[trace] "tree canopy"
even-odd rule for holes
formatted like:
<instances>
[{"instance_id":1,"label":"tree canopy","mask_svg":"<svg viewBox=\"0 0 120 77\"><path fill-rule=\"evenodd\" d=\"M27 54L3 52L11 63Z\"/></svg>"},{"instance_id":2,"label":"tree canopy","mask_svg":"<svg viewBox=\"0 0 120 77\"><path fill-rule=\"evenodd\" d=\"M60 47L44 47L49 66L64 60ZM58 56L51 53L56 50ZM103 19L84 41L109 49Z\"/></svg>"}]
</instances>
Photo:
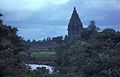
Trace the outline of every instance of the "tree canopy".
<instances>
[{"instance_id":1,"label":"tree canopy","mask_svg":"<svg viewBox=\"0 0 120 77\"><path fill-rule=\"evenodd\" d=\"M119 69L120 69L120 50L120 32L117 32L113 29L106 29L100 32L92 30L90 31L90 29L86 29L83 34L88 33L89 37L87 40L88 36L84 37L82 37L82 39L78 37L78 39L73 39L67 43L63 45L60 47L56 48L57 55L57 59L56 61L58 65L58 69L61 71L59 72L63 74L67 77L71 76L72 77L78 76L85 77L83 76L88 77L90 76L95 77L119 77L120 73ZM93 33L89 34L89 31L92 32Z\"/></svg>"},{"instance_id":2,"label":"tree canopy","mask_svg":"<svg viewBox=\"0 0 120 77\"><path fill-rule=\"evenodd\" d=\"M24 50L24 48L22 44L22 38L17 35L17 30L18 32L17 28L16 28L9 26L4 25L1 21L0 24L0 73L1 77L10 76L16 76L16 73L18 77L19 77L19 74L20 76L23 70L24 63L23 62L19 56L20 52L23 52ZM1 14L0 14L1 16L3 15Z\"/></svg>"}]
</instances>

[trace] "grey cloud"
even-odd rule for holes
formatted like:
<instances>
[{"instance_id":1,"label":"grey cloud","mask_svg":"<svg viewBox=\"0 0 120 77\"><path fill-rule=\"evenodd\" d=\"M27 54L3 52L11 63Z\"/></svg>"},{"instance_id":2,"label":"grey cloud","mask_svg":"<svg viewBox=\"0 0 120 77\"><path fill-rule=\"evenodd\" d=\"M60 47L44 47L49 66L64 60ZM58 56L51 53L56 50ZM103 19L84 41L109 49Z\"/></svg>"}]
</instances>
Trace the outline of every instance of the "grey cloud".
<instances>
[{"instance_id":1,"label":"grey cloud","mask_svg":"<svg viewBox=\"0 0 120 77\"><path fill-rule=\"evenodd\" d=\"M20 10L18 10L16 6L13 10L8 10L7 11L8 7L3 7L0 5L1 12L2 10L4 14L5 15L3 19L4 19L5 23L12 25L19 28L19 32L18 34L22 36L26 39L30 38L31 39L36 38L34 39L44 38L48 36L52 36L63 35L67 34L67 26L71 15L73 10L74 5L78 11L79 14L82 21L84 25L88 25L90 20L95 20L97 25L101 28L103 29L109 27L113 28L117 30L120 30L120 21L119 23L120 17L119 19L120 15L120 4L119 6L120 1L118 0L102 0L96 1L98 0L68 0L70 1L64 4L56 5L49 4L51 5L46 4L46 6L41 8L37 8L37 10L32 9L34 10L27 9L27 10L23 8Z\"/></svg>"}]
</instances>

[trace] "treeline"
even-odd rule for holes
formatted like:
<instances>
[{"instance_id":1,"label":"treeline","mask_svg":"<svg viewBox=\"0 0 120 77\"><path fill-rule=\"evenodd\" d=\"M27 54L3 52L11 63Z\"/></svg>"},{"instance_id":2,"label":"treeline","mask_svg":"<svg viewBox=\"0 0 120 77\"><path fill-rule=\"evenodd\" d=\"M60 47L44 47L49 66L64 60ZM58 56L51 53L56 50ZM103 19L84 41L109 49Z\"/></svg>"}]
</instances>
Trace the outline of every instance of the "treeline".
<instances>
[{"instance_id":1,"label":"treeline","mask_svg":"<svg viewBox=\"0 0 120 77\"><path fill-rule=\"evenodd\" d=\"M33 39L32 41L30 40L25 41L25 39L23 42L24 44L30 47L30 51L40 51L44 50L53 49L55 48L64 42L64 38L62 36L58 36L56 37L52 37L54 38L47 37L46 39L40 40L37 41Z\"/></svg>"}]
</instances>

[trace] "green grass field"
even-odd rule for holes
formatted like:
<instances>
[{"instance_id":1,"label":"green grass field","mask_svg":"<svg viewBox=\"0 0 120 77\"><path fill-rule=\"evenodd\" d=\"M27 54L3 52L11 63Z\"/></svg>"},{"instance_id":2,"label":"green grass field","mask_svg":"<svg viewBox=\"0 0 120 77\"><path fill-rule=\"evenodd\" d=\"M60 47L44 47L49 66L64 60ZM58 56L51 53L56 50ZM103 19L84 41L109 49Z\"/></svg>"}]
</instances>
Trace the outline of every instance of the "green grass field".
<instances>
[{"instance_id":1,"label":"green grass field","mask_svg":"<svg viewBox=\"0 0 120 77\"><path fill-rule=\"evenodd\" d=\"M31 53L33 58L42 59L47 59L50 60L48 59L53 60L56 58L56 53L54 52L33 52Z\"/></svg>"}]
</instances>

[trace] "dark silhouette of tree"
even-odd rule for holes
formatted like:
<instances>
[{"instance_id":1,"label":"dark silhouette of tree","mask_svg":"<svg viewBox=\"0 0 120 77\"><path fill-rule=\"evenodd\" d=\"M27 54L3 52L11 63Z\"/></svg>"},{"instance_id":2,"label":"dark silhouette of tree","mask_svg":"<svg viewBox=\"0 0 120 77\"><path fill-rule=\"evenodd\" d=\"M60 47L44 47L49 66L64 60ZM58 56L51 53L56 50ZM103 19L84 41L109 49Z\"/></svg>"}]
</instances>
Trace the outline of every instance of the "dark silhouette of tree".
<instances>
[{"instance_id":1,"label":"dark silhouette of tree","mask_svg":"<svg viewBox=\"0 0 120 77\"><path fill-rule=\"evenodd\" d=\"M53 37L52 40L57 43L60 44L63 42L63 37L61 36L57 36L59 37Z\"/></svg>"},{"instance_id":2,"label":"dark silhouette of tree","mask_svg":"<svg viewBox=\"0 0 120 77\"><path fill-rule=\"evenodd\" d=\"M17 28L16 28L9 26L4 25L1 21L0 24L0 75L3 75L3 77L6 76L14 76L12 77L22 75L22 71L24 71L23 66L24 68L24 64L22 59L18 56L20 53L21 52L25 51L24 50L24 48L22 44L22 38L17 35L17 30L18 32Z\"/></svg>"},{"instance_id":3,"label":"dark silhouette of tree","mask_svg":"<svg viewBox=\"0 0 120 77\"><path fill-rule=\"evenodd\" d=\"M94 20L90 21L90 23L87 29L89 30L96 31L100 30L96 25L96 24Z\"/></svg>"}]
</instances>

